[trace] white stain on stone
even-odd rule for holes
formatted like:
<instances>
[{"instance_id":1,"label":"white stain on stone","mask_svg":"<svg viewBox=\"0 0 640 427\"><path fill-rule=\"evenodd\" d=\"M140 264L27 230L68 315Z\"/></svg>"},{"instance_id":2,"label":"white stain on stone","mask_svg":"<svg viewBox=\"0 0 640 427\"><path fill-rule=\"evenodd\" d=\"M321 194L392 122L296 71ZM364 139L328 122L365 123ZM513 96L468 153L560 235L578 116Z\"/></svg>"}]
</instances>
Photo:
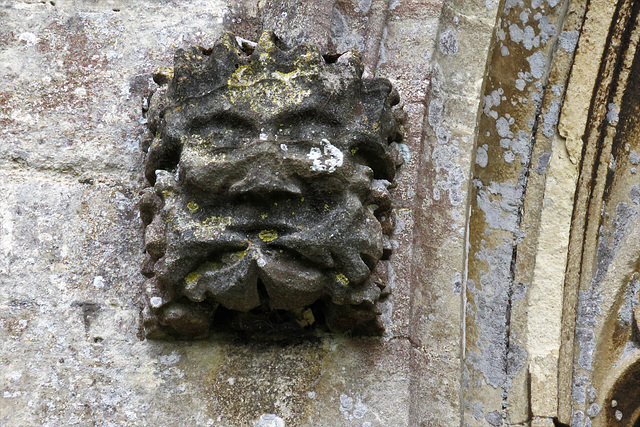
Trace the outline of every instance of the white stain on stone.
<instances>
[{"instance_id":1,"label":"white stain on stone","mask_svg":"<svg viewBox=\"0 0 640 427\"><path fill-rule=\"evenodd\" d=\"M151 307L156 308L157 308L161 307L163 302L161 297L157 297L157 296L155 297L151 297L149 302L150 302Z\"/></svg>"},{"instance_id":2,"label":"white stain on stone","mask_svg":"<svg viewBox=\"0 0 640 427\"><path fill-rule=\"evenodd\" d=\"M479 166L483 168L487 166L488 162L488 144L484 144L483 146L477 148L476 157L475 163L479 165Z\"/></svg>"},{"instance_id":3,"label":"white stain on stone","mask_svg":"<svg viewBox=\"0 0 640 427\"><path fill-rule=\"evenodd\" d=\"M159 356L158 359L161 363L167 366L172 366L179 362L181 357L177 352L173 352L167 355L165 355Z\"/></svg>"},{"instance_id":4,"label":"white stain on stone","mask_svg":"<svg viewBox=\"0 0 640 427\"><path fill-rule=\"evenodd\" d=\"M499 114L491 109L500 105L501 101L501 97L504 93L504 90L501 88L494 90L488 95L484 96L483 103L483 112L487 115L497 120Z\"/></svg>"},{"instance_id":5,"label":"white stain on stone","mask_svg":"<svg viewBox=\"0 0 640 427\"><path fill-rule=\"evenodd\" d=\"M103 289L105 285L105 283L104 278L101 276L96 276L93 281L93 285L95 289Z\"/></svg>"},{"instance_id":6,"label":"white stain on stone","mask_svg":"<svg viewBox=\"0 0 640 427\"><path fill-rule=\"evenodd\" d=\"M311 170L319 172L324 171L331 173L343 165L343 158L344 156L340 149L331 144L328 139L322 139L322 150L318 147L312 147L310 151L306 156L313 161L311 168Z\"/></svg>"},{"instance_id":7,"label":"white stain on stone","mask_svg":"<svg viewBox=\"0 0 640 427\"><path fill-rule=\"evenodd\" d=\"M613 103L608 103L607 108L606 119L609 124L615 124L617 123L619 118L618 115L618 111L617 106Z\"/></svg>"},{"instance_id":8,"label":"white stain on stone","mask_svg":"<svg viewBox=\"0 0 640 427\"><path fill-rule=\"evenodd\" d=\"M486 9L491 10L493 10L498 4L498 0L485 0L485 5Z\"/></svg>"},{"instance_id":9,"label":"white stain on stone","mask_svg":"<svg viewBox=\"0 0 640 427\"><path fill-rule=\"evenodd\" d=\"M286 151L288 151L288 146L285 144L280 144L280 146L281 150Z\"/></svg>"},{"instance_id":10,"label":"white stain on stone","mask_svg":"<svg viewBox=\"0 0 640 427\"><path fill-rule=\"evenodd\" d=\"M285 423L283 419L274 414L263 414L260 418L255 424L256 427L285 427Z\"/></svg>"},{"instance_id":11,"label":"white stain on stone","mask_svg":"<svg viewBox=\"0 0 640 427\"><path fill-rule=\"evenodd\" d=\"M545 71L546 63L546 58L542 52L536 52L526 59L529 62L531 73L534 78L539 79L543 77Z\"/></svg>"},{"instance_id":12,"label":"white stain on stone","mask_svg":"<svg viewBox=\"0 0 640 427\"><path fill-rule=\"evenodd\" d=\"M23 32L18 36L18 40L20 41L24 41L25 42L27 46L31 46L35 45L38 41L38 37L34 34L30 32Z\"/></svg>"},{"instance_id":13,"label":"white stain on stone","mask_svg":"<svg viewBox=\"0 0 640 427\"><path fill-rule=\"evenodd\" d=\"M362 419L365 415L367 411L367 407L363 403L359 401L354 403L354 399L346 394L340 394L340 410L343 414L346 420L350 421L356 419Z\"/></svg>"},{"instance_id":14,"label":"white stain on stone","mask_svg":"<svg viewBox=\"0 0 640 427\"><path fill-rule=\"evenodd\" d=\"M563 31L559 37L559 44L562 49L570 53L574 51L578 41L579 35L579 31Z\"/></svg>"}]
</instances>

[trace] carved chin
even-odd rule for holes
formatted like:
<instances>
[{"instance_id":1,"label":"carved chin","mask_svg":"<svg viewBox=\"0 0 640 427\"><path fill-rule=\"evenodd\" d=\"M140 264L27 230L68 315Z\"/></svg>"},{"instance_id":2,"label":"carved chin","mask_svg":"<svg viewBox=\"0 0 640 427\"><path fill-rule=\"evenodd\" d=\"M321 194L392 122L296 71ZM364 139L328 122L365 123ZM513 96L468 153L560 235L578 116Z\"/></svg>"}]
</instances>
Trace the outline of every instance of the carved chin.
<instances>
[{"instance_id":1,"label":"carved chin","mask_svg":"<svg viewBox=\"0 0 640 427\"><path fill-rule=\"evenodd\" d=\"M310 305L325 295L331 295L333 302L356 304L366 300L376 301L378 295L378 288L369 282L355 287L349 285L349 279L341 273L323 271L279 251L264 250L254 245L245 251L227 255L227 263L207 262L185 277L182 293L191 300L198 302L209 297L228 309L246 312L266 303L270 309L294 309ZM230 262L229 258L236 258Z\"/></svg>"}]
</instances>

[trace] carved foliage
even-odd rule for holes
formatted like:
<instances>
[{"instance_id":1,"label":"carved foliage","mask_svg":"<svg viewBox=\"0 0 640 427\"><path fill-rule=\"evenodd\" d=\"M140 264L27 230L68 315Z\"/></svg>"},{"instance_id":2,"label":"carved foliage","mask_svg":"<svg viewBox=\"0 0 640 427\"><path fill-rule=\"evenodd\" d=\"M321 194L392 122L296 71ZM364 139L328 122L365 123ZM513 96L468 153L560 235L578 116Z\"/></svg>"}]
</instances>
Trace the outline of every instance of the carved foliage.
<instances>
[{"instance_id":1,"label":"carved foliage","mask_svg":"<svg viewBox=\"0 0 640 427\"><path fill-rule=\"evenodd\" d=\"M195 47L177 52L173 69L153 76L160 87L151 98L147 115L150 137L145 174L151 186L145 192L140 205L145 230L147 307L144 312L147 336L205 337L213 321L256 332L299 330L323 317L331 331L382 332L376 303L384 294L387 259L390 252L388 237L392 229L391 203L388 190L399 162L396 144L402 140L400 98L386 79L362 79L362 64L354 53L325 59L313 45L286 49L273 34L265 33L257 44L239 45L231 34L225 34L211 50Z\"/></svg>"}]
</instances>

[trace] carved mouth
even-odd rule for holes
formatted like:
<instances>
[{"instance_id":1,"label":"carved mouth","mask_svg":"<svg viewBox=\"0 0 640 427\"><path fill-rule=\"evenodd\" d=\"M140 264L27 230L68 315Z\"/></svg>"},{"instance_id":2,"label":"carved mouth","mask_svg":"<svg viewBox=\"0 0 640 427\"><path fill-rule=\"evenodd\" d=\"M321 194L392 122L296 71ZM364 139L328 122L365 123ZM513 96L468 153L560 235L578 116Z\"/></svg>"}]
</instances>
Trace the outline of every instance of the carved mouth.
<instances>
[{"instance_id":1,"label":"carved mouth","mask_svg":"<svg viewBox=\"0 0 640 427\"><path fill-rule=\"evenodd\" d=\"M183 294L193 301L201 301L210 296L227 308L245 312L265 303L265 297L260 295L257 282L263 283L267 291L266 301L275 309L289 309L310 304L320 297L327 285L327 279L318 269L311 269L295 260L289 255L276 250L271 251L251 245L245 251L219 254L210 260L203 263L184 278Z\"/></svg>"}]
</instances>

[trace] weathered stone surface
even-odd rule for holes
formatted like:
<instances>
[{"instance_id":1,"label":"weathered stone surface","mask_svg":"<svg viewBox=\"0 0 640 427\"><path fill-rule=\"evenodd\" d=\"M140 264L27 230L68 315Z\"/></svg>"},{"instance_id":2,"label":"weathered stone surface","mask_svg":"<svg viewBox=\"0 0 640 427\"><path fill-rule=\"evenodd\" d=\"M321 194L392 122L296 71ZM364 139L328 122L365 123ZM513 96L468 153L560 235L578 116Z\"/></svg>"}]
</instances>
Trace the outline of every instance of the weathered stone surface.
<instances>
[{"instance_id":1,"label":"weathered stone surface","mask_svg":"<svg viewBox=\"0 0 640 427\"><path fill-rule=\"evenodd\" d=\"M145 322L149 337L165 334L192 337L205 337L216 313L216 322L227 322L238 329L260 333L296 331L316 325L315 319L323 317L331 331L375 334L383 331L376 306L387 281L380 259L391 255L390 235L393 229L389 188L401 159L397 144L402 141L402 110L396 107L400 98L386 79L362 79L363 65L354 53L323 58L316 46L301 45L289 49L272 33L263 33L259 41L242 47L231 33L226 33L210 50L198 47L178 52L170 75L156 75L155 80L164 85L150 98L148 120L153 139L147 153L146 178L155 186L144 194L141 204L148 260L144 266L148 303ZM218 306L231 311L221 314Z\"/></svg>"},{"instance_id":2,"label":"weathered stone surface","mask_svg":"<svg viewBox=\"0 0 640 427\"><path fill-rule=\"evenodd\" d=\"M638 247L640 243L638 116L638 3L633 1L539 0L311 0L136 2L101 0L90 2L16 0L3 3L0 13L0 293L0 425L82 425L100 420L107 425L351 425L355 426L506 425L634 425L638 417ZM359 338L318 333L310 339L258 340L216 330L204 341L152 341L143 339L144 277L138 273L145 248L158 257L167 247L161 225L151 225L159 197L143 195L144 150L150 146L141 109L157 109L159 96L149 106L148 97L157 87L151 72L170 63L177 50L211 45L228 29L248 42L271 30L288 45L313 44L330 59L353 49L361 55L365 78L387 78L399 92L406 112L404 166L398 170L390 193L396 220L388 239L394 255L380 261L390 295L377 303L386 332L380 337ZM168 165L158 181L168 188L179 184ZM189 311L177 306L166 319L185 319ZM150 205L138 219L138 203Z\"/></svg>"},{"instance_id":3,"label":"weathered stone surface","mask_svg":"<svg viewBox=\"0 0 640 427\"><path fill-rule=\"evenodd\" d=\"M315 340L284 343L252 342L217 333L208 340L195 343L145 341L140 313L145 299L139 265L144 261L143 226L137 206L143 195L144 129L140 112L155 85L151 72L170 63L177 49L198 45L210 47L226 28L251 41L265 29L275 30L287 42L319 43L322 53L333 54L341 39L348 47L361 38L374 73L385 20L395 20L396 28L386 40L396 40L409 13L379 2L348 2L335 3L335 9L359 15L346 20L346 27L302 28L309 23L323 20L323 11L333 12L332 2L282 2L263 14L264 3L192 1L177 3L107 1L80 3L61 0L46 3L18 1L3 5L0 48L0 126L1 212L0 357L0 425L75 425L101 420L107 425L251 425L271 413L289 425L409 425L428 420L456 419L456 378L455 337L441 353L417 344L408 332L411 318L411 252L407 248L413 234L412 175L401 170L397 178L398 219L391 242L398 257L383 262L389 267L391 296L380 306L387 333L381 338L358 339L320 335ZM388 66L383 75L413 98L407 109L413 120L407 130L414 148L420 146L424 70L416 70L408 57L399 67ZM422 43L426 51L433 48L439 10L431 8L430 20L413 24L414 38L404 38L403 52L410 52L411 44ZM432 409L417 393L423 373L428 373L431 384L446 384ZM378 32L368 30L367 21L384 18ZM399 64L394 53L386 54L385 64ZM290 32L283 24L300 26Z\"/></svg>"}]
</instances>

